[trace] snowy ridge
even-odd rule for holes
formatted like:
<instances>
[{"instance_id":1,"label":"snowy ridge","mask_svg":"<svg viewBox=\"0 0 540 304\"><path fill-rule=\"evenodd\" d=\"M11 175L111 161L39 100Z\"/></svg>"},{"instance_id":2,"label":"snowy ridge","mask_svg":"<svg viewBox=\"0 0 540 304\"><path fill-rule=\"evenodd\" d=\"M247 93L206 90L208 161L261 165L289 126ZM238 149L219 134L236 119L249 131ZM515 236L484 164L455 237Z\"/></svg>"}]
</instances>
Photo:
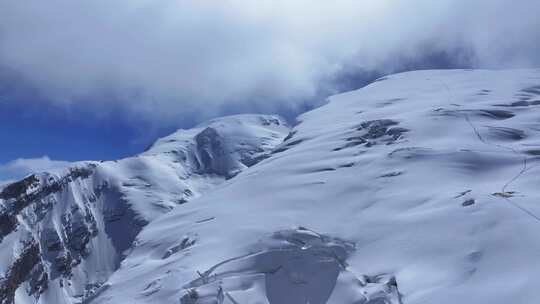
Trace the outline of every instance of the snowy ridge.
<instances>
[{"instance_id":1,"label":"snowy ridge","mask_svg":"<svg viewBox=\"0 0 540 304\"><path fill-rule=\"evenodd\" d=\"M263 115L237 115L215 120L189 130L182 130L159 140L147 151L138 156L117 161L97 162L81 162L64 171L30 175L21 181L4 186L0 190L0 303L81 303L92 297L93 293L117 269L142 227L175 207L203 194L261 159L289 133L288 127L279 117Z\"/></svg>"},{"instance_id":2,"label":"snowy ridge","mask_svg":"<svg viewBox=\"0 0 540 304\"><path fill-rule=\"evenodd\" d=\"M540 299L536 287L536 275L540 270L539 206L538 178L540 171L540 70L484 71L455 70L410 72L386 77L362 89L332 97L329 104L301 116L300 122L270 157L251 167L222 187L175 209L146 226L138 236L136 245L120 267L96 293L91 303L243 303L294 304L321 303L343 304L498 303L537 303Z\"/></svg>"}]
</instances>

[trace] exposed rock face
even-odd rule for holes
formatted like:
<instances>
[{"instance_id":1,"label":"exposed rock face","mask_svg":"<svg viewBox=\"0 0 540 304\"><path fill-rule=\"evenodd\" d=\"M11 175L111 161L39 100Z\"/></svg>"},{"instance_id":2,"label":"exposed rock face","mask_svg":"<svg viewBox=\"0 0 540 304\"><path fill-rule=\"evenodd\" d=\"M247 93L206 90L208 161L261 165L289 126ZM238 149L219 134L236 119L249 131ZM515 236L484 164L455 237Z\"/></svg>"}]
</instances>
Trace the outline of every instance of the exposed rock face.
<instances>
[{"instance_id":1,"label":"exposed rock face","mask_svg":"<svg viewBox=\"0 0 540 304\"><path fill-rule=\"evenodd\" d=\"M8 185L0 192L0 198L5 199L12 199L20 197L24 195L34 186L36 186L39 181L35 175L31 175L19 181Z\"/></svg>"},{"instance_id":2,"label":"exposed rock face","mask_svg":"<svg viewBox=\"0 0 540 304\"><path fill-rule=\"evenodd\" d=\"M226 156L225 144L224 144L217 131L213 128L207 127L195 137L199 159L198 170L202 173L214 173L219 175L228 176L233 173L231 171L236 168L230 168L231 165L225 156Z\"/></svg>"},{"instance_id":3,"label":"exposed rock face","mask_svg":"<svg viewBox=\"0 0 540 304\"><path fill-rule=\"evenodd\" d=\"M216 185L237 174L246 167L242 161L268 152L286 136L289 130L280 118L260 115L239 115L216 120L191 130L181 130L166 138L159 140L144 153L136 157L110 162L84 162L76 164L63 172L34 174L0 189L0 255L4 258L0 264L0 303L80 303L92 298L109 276L117 269L143 227L156 218L208 191ZM193 244L190 239L176 248L171 248L171 254Z\"/></svg>"},{"instance_id":4,"label":"exposed rock face","mask_svg":"<svg viewBox=\"0 0 540 304\"><path fill-rule=\"evenodd\" d=\"M25 289L28 296L38 299L42 293L46 291L49 285L49 279L54 279L60 273L67 277L71 275L71 268L79 263L89 251L86 247L91 237L97 233L96 222L87 206L86 215L82 216L77 208L63 215L60 227L60 233L50 228L40 228L48 226L44 221L57 202L55 196L68 190L72 182L89 178L93 173L96 165L91 162L83 166L70 168L61 178L48 174L32 175L18 182L9 185L2 190L0 197L3 201L1 213L1 235L3 241L6 236L17 233L21 236L19 243L14 245L19 248L20 253L15 253L10 264L3 267L7 267L3 279L0 283L0 299L5 303L13 303L15 296L15 291L27 283ZM48 270L45 264L52 265L52 270ZM11 241L17 242L17 238Z\"/></svg>"},{"instance_id":5,"label":"exposed rock face","mask_svg":"<svg viewBox=\"0 0 540 304\"><path fill-rule=\"evenodd\" d=\"M390 119L381 119L379 120L374 120L362 122L360 125L355 127L355 133L360 133L346 138L347 143L343 146L334 149L334 151L339 151L344 149L362 145L365 147L371 147L378 144L383 144L390 145L395 143L402 138L405 133L409 132L409 130L401 127L397 127L398 122Z\"/></svg>"},{"instance_id":6,"label":"exposed rock face","mask_svg":"<svg viewBox=\"0 0 540 304\"><path fill-rule=\"evenodd\" d=\"M89 163L87 167L71 168L67 174L60 179L56 179L49 175L45 174L41 176L31 175L18 182L6 186L0 194L0 199L4 200L5 204L0 212L0 240L15 229L17 225L16 216L24 209L34 202L42 200L51 194L62 191L69 183L78 178L87 178L92 174L92 170L97 165ZM34 206L37 218L40 220L51 206L51 203L45 203Z\"/></svg>"},{"instance_id":7,"label":"exposed rock face","mask_svg":"<svg viewBox=\"0 0 540 304\"><path fill-rule=\"evenodd\" d=\"M10 266L0 281L0 303L5 304L10 304L15 303L15 292L24 281L30 279L30 287L29 294L37 296L47 288L48 281L47 274L43 272L43 267L40 262L40 254L39 245L34 242L30 242L23 245L23 249L20 254Z\"/></svg>"}]
</instances>

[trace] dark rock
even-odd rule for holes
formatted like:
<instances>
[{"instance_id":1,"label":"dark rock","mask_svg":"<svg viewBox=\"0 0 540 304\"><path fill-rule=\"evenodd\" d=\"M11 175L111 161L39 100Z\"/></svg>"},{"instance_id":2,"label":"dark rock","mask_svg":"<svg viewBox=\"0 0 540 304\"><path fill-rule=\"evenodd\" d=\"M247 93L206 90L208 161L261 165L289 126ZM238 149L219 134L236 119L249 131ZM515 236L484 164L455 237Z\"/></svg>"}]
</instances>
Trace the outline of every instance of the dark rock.
<instances>
[{"instance_id":1,"label":"dark rock","mask_svg":"<svg viewBox=\"0 0 540 304\"><path fill-rule=\"evenodd\" d=\"M0 199L9 200L4 210L0 211L0 243L5 236L15 230L18 224L16 217L22 210L32 204L39 203L49 195L60 191L77 178L88 178L94 172L95 164L89 164L88 166L70 169L68 174L57 180L51 176L46 180L41 181L34 174L18 182L11 184L4 188L0 194ZM34 192L27 193L30 186L37 188ZM46 202L45 205L36 207L39 211L40 208L50 208Z\"/></svg>"},{"instance_id":2,"label":"dark rock","mask_svg":"<svg viewBox=\"0 0 540 304\"><path fill-rule=\"evenodd\" d=\"M48 288L49 277L42 263L38 263L33 269L29 276L28 285L29 283L29 289L28 291L29 295L33 295L37 298L41 294Z\"/></svg>"},{"instance_id":3,"label":"dark rock","mask_svg":"<svg viewBox=\"0 0 540 304\"><path fill-rule=\"evenodd\" d=\"M196 239L191 239L188 237L184 237L181 242L181 243L176 245L172 247L167 250L162 258L163 259L165 259L178 252L186 249L192 246L196 243Z\"/></svg>"},{"instance_id":4,"label":"dark rock","mask_svg":"<svg viewBox=\"0 0 540 304\"><path fill-rule=\"evenodd\" d=\"M4 188L0 194L0 199L14 199L25 195L27 191L30 186L36 186L38 182L39 184L39 180L35 175L31 175L17 182L10 184Z\"/></svg>"},{"instance_id":5,"label":"dark rock","mask_svg":"<svg viewBox=\"0 0 540 304\"><path fill-rule=\"evenodd\" d=\"M469 206L475 204L475 200L473 199L469 199L465 201L462 204L462 206Z\"/></svg>"},{"instance_id":6,"label":"dark rock","mask_svg":"<svg viewBox=\"0 0 540 304\"><path fill-rule=\"evenodd\" d=\"M71 277L72 263L73 260L69 251L66 251L61 254L63 255L57 256L54 260L54 264L57 271L65 277Z\"/></svg>"},{"instance_id":7,"label":"dark rock","mask_svg":"<svg viewBox=\"0 0 540 304\"><path fill-rule=\"evenodd\" d=\"M366 121L355 127L355 131L360 131L360 134L346 138L347 143L340 147L333 149L333 151L338 151L356 146L363 145L368 148L382 143L388 145L394 143L401 138L403 134L411 130L400 127L393 127L399 123L390 119L382 119L380 120L376 120Z\"/></svg>"},{"instance_id":8,"label":"dark rock","mask_svg":"<svg viewBox=\"0 0 540 304\"><path fill-rule=\"evenodd\" d=\"M46 247L48 251L52 251L54 252L59 251L63 248L62 243L59 236L58 235L55 230L49 229L42 232L40 237L44 245L44 247Z\"/></svg>"},{"instance_id":9,"label":"dark rock","mask_svg":"<svg viewBox=\"0 0 540 304\"><path fill-rule=\"evenodd\" d=\"M40 253L39 246L36 242L32 241L27 243L21 254L13 263L6 272L3 279L0 282L0 303L7 304L13 304L14 300L15 292L19 287L31 274L34 268L40 262ZM37 279L34 283L39 286L38 291L45 287L38 282L43 279Z\"/></svg>"},{"instance_id":10,"label":"dark rock","mask_svg":"<svg viewBox=\"0 0 540 304\"><path fill-rule=\"evenodd\" d=\"M380 178L387 178L399 176L403 174L403 172L399 171L395 171L393 172L387 173L380 176Z\"/></svg>"}]
</instances>

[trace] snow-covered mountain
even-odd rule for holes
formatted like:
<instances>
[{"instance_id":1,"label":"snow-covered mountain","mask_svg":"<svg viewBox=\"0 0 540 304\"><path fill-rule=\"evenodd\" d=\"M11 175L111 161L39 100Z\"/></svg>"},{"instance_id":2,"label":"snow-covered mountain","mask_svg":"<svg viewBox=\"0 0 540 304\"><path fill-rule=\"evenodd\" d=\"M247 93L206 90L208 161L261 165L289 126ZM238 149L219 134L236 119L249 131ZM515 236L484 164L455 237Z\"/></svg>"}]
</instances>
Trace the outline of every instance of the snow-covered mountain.
<instances>
[{"instance_id":1,"label":"snow-covered mountain","mask_svg":"<svg viewBox=\"0 0 540 304\"><path fill-rule=\"evenodd\" d=\"M64 171L31 175L20 181L3 187L0 192L0 303L80 303L93 294L119 266L120 262L129 251L136 236L143 227L160 216L219 185L266 156L290 132L286 124L280 117L260 115L237 115L211 121L189 130L181 130L157 141L145 152L135 157L109 162L81 162Z\"/></svg>"},{"instance_id":2,"label":"snow-covered mountain","mask_svg":"<svg viewBox=\"0 0 540 304\"><path fill-rule=\"evenodd\" d=\"M231 117L213 121L194 130L182 131L160 140L142 155L117 162L83 163L59 175L37 175L3 189L1 265L3 276L1 294L6 302L15 294L16 303L88 303L273 304L449 304L508 303L527 304L540 302L535 278L540 269L540 192L536 191L540 167L540 70L485 71L481 70L416 71L385 77L360 90L331 97L328 104L298 117L299 122L290 132L278 118L255 116Z\"/></svg>"},{"instance_id":3,"label":"snow-covered mountain","mask_svg":"<svg viewBox=\"0 0 540 304\"><path fill-rule=\"evenodd\" d=\"M241 173L227 184L155 220L143 229L132 252L99 291L93 303L238 303L305 304L309 303L356 304L419 304L538 303L540 299L536 286L536 277L540 270L540 193L537 189L540 174L540 70L488 71L414 71L386 77L362 89L332 97L327 105L303 115L285 142L275 149L272 156Z\"/></svg>"}]
</instances>

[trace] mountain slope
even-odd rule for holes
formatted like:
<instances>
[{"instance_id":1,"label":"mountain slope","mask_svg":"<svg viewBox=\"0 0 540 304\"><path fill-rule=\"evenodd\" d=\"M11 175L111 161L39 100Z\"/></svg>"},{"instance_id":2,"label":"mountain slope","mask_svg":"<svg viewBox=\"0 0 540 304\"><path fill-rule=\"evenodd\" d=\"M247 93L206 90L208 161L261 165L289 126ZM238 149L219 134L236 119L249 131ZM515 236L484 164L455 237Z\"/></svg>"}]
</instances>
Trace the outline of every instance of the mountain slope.
<instances>
[{"instance_id":1,"label":"mountain slope","mask_svg":"<svg viewBox=\"0 0 540 304\"><path fill-rule=\"evenodd\" d=\"M117 269L142 227L178 206L209 191L267 155L271 149L280 143L289 131L286 125L279 117L260 115L235 115L211 121L189 130L181 130L157 141L145 152L135 157L109 162L81 162L64 171L37 174L0 188L0 303L82 303Z\"/></svg>"},{"instance_id":2,"label":"mountain slope","mask_svg":"<svg viewBox=\"0 0 540 304\"><path fill-rule=\"evenodd\" d=\"M414 71L386 77L362 89L332 97L329 104L303 115L291 134L270 156L215 191L177 208L146 226L137 237L136 245L120 267L97 292L91 303L262 303L279 304L320 303L409 304L432 303L534 303L540 301L536 288L536 275L539 271L540 237L540 211L538 185L540 143L540 70L488 71Z\"/></svg>"}]
</instances>

